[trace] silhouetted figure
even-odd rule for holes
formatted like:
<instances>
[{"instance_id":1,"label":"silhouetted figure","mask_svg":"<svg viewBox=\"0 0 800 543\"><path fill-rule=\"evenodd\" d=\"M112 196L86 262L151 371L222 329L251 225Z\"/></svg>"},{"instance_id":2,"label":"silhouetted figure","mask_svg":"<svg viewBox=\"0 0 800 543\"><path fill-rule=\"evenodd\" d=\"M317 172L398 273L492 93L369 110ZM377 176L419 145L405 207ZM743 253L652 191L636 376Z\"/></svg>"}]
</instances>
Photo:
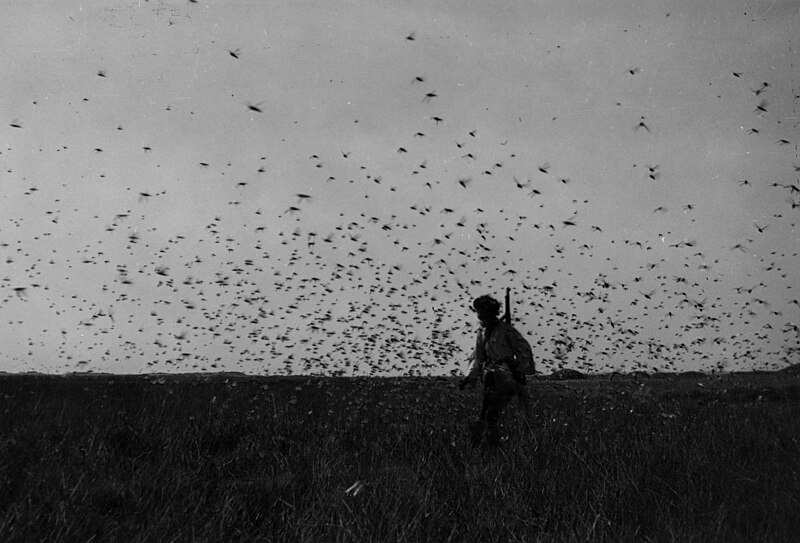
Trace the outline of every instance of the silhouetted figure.
<instances>
[{"instance_id":1,"label":"silhouetted figure","mask_svg":"<svg viewBox=\"0 0 800 543\"><path fill-rule=\"evenodd\" d=\"M485 436L487 445L496 445L500 442L499 421L501 412L513 397L517 396L527 419L529 412L525 382L525 375L517 370L515 352L518 348L513 339L513 330L512 325L499 318L500 303L489 295L483 295L474 300L473 305L481 324L468 373L458 387L463 390L467 386L474 386L479 377L483 386L482 408L478 419L469 424L470 438L474 446L480 444Z\"/></svg>"}]
</instances>

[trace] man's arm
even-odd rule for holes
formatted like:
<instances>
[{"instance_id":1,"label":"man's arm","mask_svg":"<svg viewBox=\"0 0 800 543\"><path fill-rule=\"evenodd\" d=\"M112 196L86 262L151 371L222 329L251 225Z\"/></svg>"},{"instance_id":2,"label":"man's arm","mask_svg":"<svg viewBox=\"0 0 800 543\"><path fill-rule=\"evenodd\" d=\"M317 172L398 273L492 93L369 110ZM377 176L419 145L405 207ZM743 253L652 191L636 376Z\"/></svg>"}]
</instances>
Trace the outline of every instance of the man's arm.
<instances>
[{"instance_id":1,"label":"man's arm","mask_svg":"<svg viewBox=\"0 0 800 543\"><path fill-rule=\"evenodd\" d=\"M462 390L467 386L473 387L477 381L480 374L480 368L476 351L474 349L470 357L470 363L468 369L467 375L459 384L459 388Z\"/></svg>"}]
</instances>

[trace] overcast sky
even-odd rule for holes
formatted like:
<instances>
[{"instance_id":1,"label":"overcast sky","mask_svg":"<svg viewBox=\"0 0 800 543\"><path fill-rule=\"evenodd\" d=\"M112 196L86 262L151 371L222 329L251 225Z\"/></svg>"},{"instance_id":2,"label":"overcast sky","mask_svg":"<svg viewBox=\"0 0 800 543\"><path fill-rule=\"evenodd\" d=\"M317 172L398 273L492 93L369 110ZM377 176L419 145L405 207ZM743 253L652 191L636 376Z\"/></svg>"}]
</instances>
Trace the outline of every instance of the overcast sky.
<instances>
[{"instance_id":1,"label":"overcast sky","mask_svg":"<svg viewBox=\"0 0 800 543\"><path fill-rule=\"evenodd\" d=\"M800 1L603 2L300 2L6 2L0 29L0 68L3 74L0 137L0 323L0 369L8 371L242 371L259 373L444 374L462 370L477 328L469 302L482 293L501 298L510 286L516 325L529 337L542 372L566 366L587 371L775 368L798 360L800 208L798 33Z\"/></svg>"}]
</instances>

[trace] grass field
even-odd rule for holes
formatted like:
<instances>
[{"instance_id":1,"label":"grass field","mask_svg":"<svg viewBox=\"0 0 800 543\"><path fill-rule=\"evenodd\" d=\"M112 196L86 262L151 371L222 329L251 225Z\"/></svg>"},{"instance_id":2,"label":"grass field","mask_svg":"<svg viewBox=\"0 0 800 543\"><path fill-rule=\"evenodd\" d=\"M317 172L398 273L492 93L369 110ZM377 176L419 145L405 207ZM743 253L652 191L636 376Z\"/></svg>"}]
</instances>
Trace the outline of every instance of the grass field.
<instances>
[{"instance_id":1,"label":"grass field","mask_svg":"<svg viewBox=\"0 0 800 543\"><path fill-rule=\"evenodd\" d=\"M530 425L513 409L504 413L504 441L495 449L469 447L465 426L479 409L479 391L460 392L451 378L343 378L208 376L0 376L0 541L616 541L797 541L800 533L800 377L781 374L743 374L719 377L590 379L583 381L537 381L527 386L535 402Z\"/></svg>"}]
</instances>

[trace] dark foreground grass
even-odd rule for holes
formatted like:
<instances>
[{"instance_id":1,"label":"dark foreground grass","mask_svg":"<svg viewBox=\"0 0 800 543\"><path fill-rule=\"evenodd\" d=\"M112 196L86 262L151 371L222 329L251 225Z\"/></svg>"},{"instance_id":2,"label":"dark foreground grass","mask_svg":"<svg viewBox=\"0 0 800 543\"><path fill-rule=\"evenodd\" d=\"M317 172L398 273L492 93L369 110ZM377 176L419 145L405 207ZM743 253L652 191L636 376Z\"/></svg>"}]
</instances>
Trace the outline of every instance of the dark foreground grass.
<instances>
[{"instance_id":1,"label":"dark foreground grass","mask_svg":"<svg viewBox=\"0 0 800 543\"><path fill-rule=\"evenodd\" d=\"M466 440L465 424L478 410L477 392L458 392L452 379L403 379L139 377L84 377L2 376L0 384L0 541L771 541L796 541L800 532L800 379L786 375L690 380L539 382L528 385L536 404L530 426L513 411L506 413L505 433L510 437L495 450L471 449Z\"/></svg>"}]
</instances>

